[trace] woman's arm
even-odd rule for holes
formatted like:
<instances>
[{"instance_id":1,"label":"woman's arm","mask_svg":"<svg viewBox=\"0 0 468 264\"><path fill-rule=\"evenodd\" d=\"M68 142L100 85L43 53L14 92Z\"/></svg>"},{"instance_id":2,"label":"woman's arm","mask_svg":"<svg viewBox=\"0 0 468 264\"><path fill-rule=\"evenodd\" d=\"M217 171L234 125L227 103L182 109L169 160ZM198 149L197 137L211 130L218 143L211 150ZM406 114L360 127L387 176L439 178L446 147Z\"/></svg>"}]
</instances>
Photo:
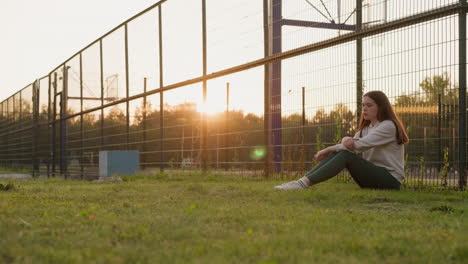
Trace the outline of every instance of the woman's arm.
<instances>
[{"instance_id":1,"label":"woman's arm","mask_svg":"<svg viewBox=\"0 0 468 264\"><path fill-rule=\"evenodd\" d=\"M349 138L351 137L347 138L347 139L342 141L342 145L348 149L349 150L354 152L355 148L354 142L359 140L359 138Z\"/></svg>"},{"instance_id":2,"label":"woman's arm","mask_svg":"<svg viewBox=\"0 0 468 264\"><path fill-rule=\"evenodd\" d=\"M354 147L357 152L362 152L374 147L385 145L392 142L396 141L396 126L391 120L386 120L382 122L377 127L364 136L358 140L354 141Z\"/></svg>"},{"instance_id":3,"label":"woman's arm","mask_svg":"<svg viewBox=\"0 0 468 264\"><path fill-rule=\"evenodd\" d=\"M320 161L324 159L330 154L334 152L338 151L338 150L337 146L340 145L339 143L338 145L334 145L321 150L316 153L314 157L316 160Z\"/></svg>"}]
</instances>

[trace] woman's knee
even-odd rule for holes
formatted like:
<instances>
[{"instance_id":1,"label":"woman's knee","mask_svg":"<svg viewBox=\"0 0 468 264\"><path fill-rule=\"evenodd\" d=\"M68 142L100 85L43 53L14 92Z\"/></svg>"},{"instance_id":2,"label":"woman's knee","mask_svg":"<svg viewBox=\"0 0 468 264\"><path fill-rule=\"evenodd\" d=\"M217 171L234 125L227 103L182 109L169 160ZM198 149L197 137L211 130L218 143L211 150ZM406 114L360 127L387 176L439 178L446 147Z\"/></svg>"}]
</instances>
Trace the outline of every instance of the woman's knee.
<instances>
[{"instance_id":1,"label":"woman's knee","mask_svg":"<svg viewBox=\"0 0 468 264\"><path fill-rule=\"evenodd\" d=\"M341 150L337 152L337 154L345 156L357 156L356 154L347 150Z\"/></svg>"}]
</instances>

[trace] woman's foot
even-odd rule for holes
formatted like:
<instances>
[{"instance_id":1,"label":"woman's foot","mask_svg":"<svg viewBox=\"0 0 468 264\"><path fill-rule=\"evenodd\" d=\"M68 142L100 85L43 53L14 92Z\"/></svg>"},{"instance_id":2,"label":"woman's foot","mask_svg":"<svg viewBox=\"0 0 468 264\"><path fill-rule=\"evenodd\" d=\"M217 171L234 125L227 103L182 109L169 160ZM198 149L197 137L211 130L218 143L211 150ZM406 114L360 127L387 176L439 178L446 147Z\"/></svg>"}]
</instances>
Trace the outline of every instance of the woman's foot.
<instances>
[{"instance_id":1,"label":"woman's foot","mask_svg":"<svg viewBox=\"0 0 468 264\"><path fill-rule=\"evenodd\" d=\"M282 190L296 190L307 189L308 187L308 186L301 178L300 180L288 182L274 187L275 189Z\"/></svg>"}]
</instances>

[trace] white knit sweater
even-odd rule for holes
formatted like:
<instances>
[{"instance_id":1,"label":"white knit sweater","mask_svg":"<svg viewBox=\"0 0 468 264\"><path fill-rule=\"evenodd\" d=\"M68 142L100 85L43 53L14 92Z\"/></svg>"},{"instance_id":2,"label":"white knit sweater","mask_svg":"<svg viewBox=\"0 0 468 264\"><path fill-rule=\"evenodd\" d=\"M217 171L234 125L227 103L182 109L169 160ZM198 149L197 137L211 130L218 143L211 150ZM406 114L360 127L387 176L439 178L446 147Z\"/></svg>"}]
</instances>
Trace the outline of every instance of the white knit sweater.
<instances>
[{"instance_id":1,"label":"white knit sweater","mask_svg":"<svg viewBox=\"0 0 468 264\"><path fill-rule=\"evenodd\" d=\"M385 168L393 176L399 181L402 182L404 178L404 144L398 144L396 134L397 129L394 123L390 120L383 120L385 121L375 123L374 126L370 125L364 128L363 129L362 137L359 138L359 130L354 137L360 140L354 142L355 148L354 153L362 153L362 157L377 166ZM344 150L348 150L343 144L337 144L337 151Z\"/></svg>"}]
</instances>

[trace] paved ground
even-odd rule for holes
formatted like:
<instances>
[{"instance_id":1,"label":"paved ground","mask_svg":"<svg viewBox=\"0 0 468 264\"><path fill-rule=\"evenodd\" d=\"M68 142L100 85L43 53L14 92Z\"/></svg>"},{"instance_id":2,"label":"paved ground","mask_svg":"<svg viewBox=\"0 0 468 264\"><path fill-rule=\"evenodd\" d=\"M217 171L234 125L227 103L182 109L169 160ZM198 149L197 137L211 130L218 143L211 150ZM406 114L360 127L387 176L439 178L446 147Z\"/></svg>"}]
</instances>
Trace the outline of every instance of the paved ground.
<instances>
[{"instance_id":1,"label":"paved ground","mask_svg":"<svg viewBox=\"0 0 468 264\"><path fill-rule=\"evenodd\" d=\"M5 178L23 179L28 179L33 177L29 174L0 174L0 179Z\"/></svg>"}]
</instances>

